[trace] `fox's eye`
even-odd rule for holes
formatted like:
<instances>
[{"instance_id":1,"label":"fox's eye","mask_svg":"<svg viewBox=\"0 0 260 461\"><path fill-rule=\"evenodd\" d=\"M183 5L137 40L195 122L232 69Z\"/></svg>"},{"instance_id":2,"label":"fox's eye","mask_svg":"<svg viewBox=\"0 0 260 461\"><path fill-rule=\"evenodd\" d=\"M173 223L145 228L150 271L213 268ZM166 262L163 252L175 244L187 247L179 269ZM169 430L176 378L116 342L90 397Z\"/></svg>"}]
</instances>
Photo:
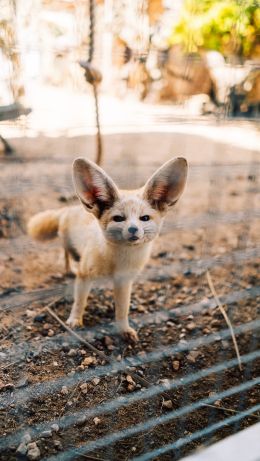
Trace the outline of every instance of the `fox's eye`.
<instances>
[{"instance_id":1,"label":"fox's eye","mask_svg":"<svg viewBox=\"0 0 260 461\"><path fill-rule=\"evenodd\" d=\"M119 222L125 221L125 217L119 215L115 215L112 219L114 220L112 221Z\"/></svg>"},{"instance_id":2,"label":"fox's eye","mask_svg":"<svg viewBox=\"0 0 260 461\"><path fill-rule=\"evenodd\" d=\"M140 218L141 221L149 221L150 220L150 216L146 215L142 216Z\"/></svg>"}]
</instances>

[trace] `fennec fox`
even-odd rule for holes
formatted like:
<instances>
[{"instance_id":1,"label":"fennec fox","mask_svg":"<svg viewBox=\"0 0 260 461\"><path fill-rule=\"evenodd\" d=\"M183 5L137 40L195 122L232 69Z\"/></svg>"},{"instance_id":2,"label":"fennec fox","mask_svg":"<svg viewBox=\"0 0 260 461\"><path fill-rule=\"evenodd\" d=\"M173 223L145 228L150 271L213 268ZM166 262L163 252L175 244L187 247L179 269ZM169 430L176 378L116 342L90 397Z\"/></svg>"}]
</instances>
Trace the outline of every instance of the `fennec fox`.
<instances>
[{"instance_id":1,"label":"fennec fox","mask_svg":"<svg viewBox=\"0 0 260 461\"><path fill-rule=\"evenodd\" d=\"M130 297L133 281L137 275L143 268L149 257L153 241L158 234L164 217L171 206L175 204L181 195L185 186L187 174L187 161L183 158L175 158L164 164L147 182L143 188L131 191L119 190L110 177L99 167L90 161L79 157L73 163L73 178L76 191L83 206L88 212L84 211L81 205L42 212L32 217L28 224L28 231L31 236L39 240L47 240L59 235L62 241L65 251L71 263L75 266L76 278L74 292L74 303L67 324L73 327L82 326L84 310L92 284L95 280L108 277L112 279L114 284L115 314L118 331L129 339L134 341L138 339L137 334L134 329L129 326L128 316Z\"/></svg>"}]
</instances>

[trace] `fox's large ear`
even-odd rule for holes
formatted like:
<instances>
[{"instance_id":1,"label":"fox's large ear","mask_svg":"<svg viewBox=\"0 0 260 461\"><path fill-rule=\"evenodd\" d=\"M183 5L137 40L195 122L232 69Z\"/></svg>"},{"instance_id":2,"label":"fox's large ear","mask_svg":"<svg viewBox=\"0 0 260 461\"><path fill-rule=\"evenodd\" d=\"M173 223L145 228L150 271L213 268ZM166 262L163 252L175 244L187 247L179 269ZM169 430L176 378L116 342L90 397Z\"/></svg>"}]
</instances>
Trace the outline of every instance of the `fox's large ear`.
<instances>
[{"instance_id":1,"label":"fox's large ear","mask_svg":"<svg viewBox=\"0 0 260 461\"><path fill-rule=\"evenodd\" d=\"M92 162L78 157L73 164L73 179L76 191L81 201L88 211L92 212L96 217L100 218L104 210L110 208L119 197L117 188L112 180L102 169Z\"/></svg>"},{"instance_id":2,"label":"fox's large ear","mask_svg":"<svg viewBox=\"0 0 260 461\"><path fill-rule=\"evenodd\" d=\"M188 166L187 167L187 162L184 158L178 157L167 162L153 174L153 176L149 179L144 187L143 197L150 203L152 207L162 211L167 211L167 207L174 205L180 197L184 189L186 182Z\"/></svg>"}]
</instances>

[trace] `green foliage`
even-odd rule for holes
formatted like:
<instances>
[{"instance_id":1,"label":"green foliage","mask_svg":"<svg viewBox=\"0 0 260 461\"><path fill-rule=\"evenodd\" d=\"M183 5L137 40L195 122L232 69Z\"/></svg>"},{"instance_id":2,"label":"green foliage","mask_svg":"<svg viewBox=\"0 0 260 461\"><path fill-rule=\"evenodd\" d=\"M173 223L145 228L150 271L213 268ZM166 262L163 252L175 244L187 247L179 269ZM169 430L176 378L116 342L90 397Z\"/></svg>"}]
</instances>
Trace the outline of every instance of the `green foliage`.
<instances>
[{"instance_id":1,"label":"green foliage","mask_svg":"<svg viewBox=\"0 0 260 461\"><path fill-rule=\"evenodd\" d=\"M260 2L256 0L185 0L180 19L174 28L169 39L169 45L180 44L186 52L196 52L201 48L220 51L225 56L236 54L240 56L248 57L257 52L257 48L260 47Z\"/></svg>"}]
</instances>

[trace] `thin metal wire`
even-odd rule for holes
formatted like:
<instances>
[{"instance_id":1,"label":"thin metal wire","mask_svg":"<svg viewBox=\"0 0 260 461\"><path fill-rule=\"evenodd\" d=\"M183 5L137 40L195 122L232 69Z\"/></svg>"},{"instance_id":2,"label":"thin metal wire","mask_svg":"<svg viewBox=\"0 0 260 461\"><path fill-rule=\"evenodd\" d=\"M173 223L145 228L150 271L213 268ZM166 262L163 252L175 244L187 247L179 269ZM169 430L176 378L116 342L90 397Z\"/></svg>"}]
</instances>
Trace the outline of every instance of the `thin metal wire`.
<instances>
[{"instance_id":1,"label":"thin metal wire","mask_svg":"<svg viewBox=\"0 0 260 461\"><path fill-rule=\"evenodd\" d=\"M216 423L192 434L184 438L182 438L174 442L175 443L168 444L161 448L132 459L131 461L147 461L161 455L180 447L186 445L191 442L198 439L203 437L211 433L228 425L230 425L242 419L247 417L256 412L260 410L260 403L234 416L227 418L222 421Z\"/></svg>"},{"instance_id":2,"label":"thin metal wire","mask_svg":"<svg viewBox=\"0 0 260 461\"><path fill-rule=\"evenodd\" d=\"M56 456L52 456L46 459L46 461L67 461L72 460L75 456L75 449L78 455L79 454L83 455L106 446L117 442L125 438L128 438L143 432L150 430L159 425L167 423L176 418L183 416L201 408L206 404L211 404L217 399L223 399L235 394L249 389L260 384L260 377L248 382L233 387L209 397L200 400L185 407L182 407L178 409L161 416L154 417L149 419L143 423L136 424L125 429L103 437L100 439L82 445L76 448L72 448ZM260 404L250 408L248 415L260 409ZM237 415L232 417L234 421L240 416ZM188 444L189 437L186 438ZM223 425L223 421L219 423Z\"/></svg>"},{"instance_id":3,"label":"thin metal wire","mask_svg":"<svg viewBox=\"0 0 260 461\"><path fill-rule=\"evenodd\" d=\"M156 385L144 390L125 396L120 396L112 400L89 409L79 411L72 414L63 416L56 420L56 419L33 426L26 427L0 440L0 450L2 451L11 446L21 439L25 432L30 431L31 435L36 436L43 431L49 428L51 424L58 423L63 430L71 426L76 424L84 418L92 418L96 416L103 415L116 411L125 406L160 395L166 389L170 391L190 384L213 374L220 373L237 365L237 359L232 359L224 362L188 375L178 379L170 380L167 385ZM260 356L260 350L241 356L242 363L249 363L259 358Z\"/></svg>"},{"instance_id":4,"label":"thin metal wire","mask_svg":"<svg viewBox=\"0 0 260 461\"><path fill-rule=\"evenodd\" d=\"M132 357L125 359L120 362L115 361L108 365L96 367L94 370L88 370L84 372L76 373L72 376L61 377L55 380L32 385L20 390L12 392L12 396L0 398L0 409L8 407L11 403L15 402L17 407L23 405L26 401L41 397L50 393L60 392L59 391L63 385L69 387L78 383L83 380L88 381L96 377L100 377L126 370L130 367L137 367L143 364L152 362L173 356L178 353L190 350L207 345L211 344L216 341L222 340L231 337L230 330L226 328L226 330L203 337L188 341L184 343L182 342L175 346L169 346L159 350L149 353L142 357L138 356ZM260 326L260 320L256 320L233 329L236 335L250 331L256 331Z\"/></svg>"}]
</instances>

